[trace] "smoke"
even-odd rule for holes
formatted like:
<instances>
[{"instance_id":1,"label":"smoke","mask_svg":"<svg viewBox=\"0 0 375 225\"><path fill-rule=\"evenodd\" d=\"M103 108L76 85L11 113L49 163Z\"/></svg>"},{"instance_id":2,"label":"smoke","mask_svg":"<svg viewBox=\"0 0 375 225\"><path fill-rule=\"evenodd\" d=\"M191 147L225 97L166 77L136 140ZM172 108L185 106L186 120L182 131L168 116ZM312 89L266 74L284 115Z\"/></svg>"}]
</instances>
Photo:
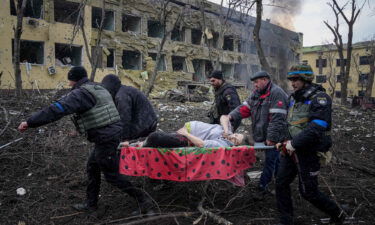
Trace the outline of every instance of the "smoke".
<instances>
[{"instance_id":1,"label":"smoke","mask_svg":"<svg viewBox=\"0 0 375 225\"><path fill-rule=\"evenodd\" d=\"M271 23L275 24L284 28L291 30L295 30L294 25L294 18L301 13L302 5L302 0L273 0L271 1L272 9L270 15Z\"/></svg>"}]
</instances>

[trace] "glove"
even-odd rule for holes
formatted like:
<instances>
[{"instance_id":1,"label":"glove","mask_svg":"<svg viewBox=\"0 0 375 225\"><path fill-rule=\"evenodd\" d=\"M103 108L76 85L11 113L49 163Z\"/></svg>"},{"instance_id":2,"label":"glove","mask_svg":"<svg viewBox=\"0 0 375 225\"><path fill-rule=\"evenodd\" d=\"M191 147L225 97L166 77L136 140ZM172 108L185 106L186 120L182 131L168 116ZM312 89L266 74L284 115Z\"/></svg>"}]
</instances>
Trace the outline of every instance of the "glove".
<instances>
[{"instance_id":1,"label":"glove","mask_svg":"<svg viewBox=\"0 0 375 225\"><path fill-rule=\"evenodd\" d=\"M291 142L291 140L287 140L289 141L286 141L285 146L286 149L288 154L291 155L294 153L295 149L292 145Z\"/></svg>"}]
</instances>

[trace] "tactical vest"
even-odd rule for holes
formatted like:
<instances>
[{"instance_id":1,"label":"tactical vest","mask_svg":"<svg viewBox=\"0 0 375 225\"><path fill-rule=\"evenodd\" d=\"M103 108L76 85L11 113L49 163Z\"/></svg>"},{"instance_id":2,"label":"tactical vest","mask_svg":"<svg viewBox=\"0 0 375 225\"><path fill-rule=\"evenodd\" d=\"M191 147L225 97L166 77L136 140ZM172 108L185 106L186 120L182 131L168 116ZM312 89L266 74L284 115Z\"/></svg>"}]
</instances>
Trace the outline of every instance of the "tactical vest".
<instances>
[{"instance_id":1,"label":"tactical vest","mask_svg":"<svg viewBox=\"0 0 375 225\"><path fill-rule=\"evenodd\" d=\"M90 129L102 127L111 124L115 122L120 121L120 117L116 107L109 92L103 87L99 85L93 84L85 84L80 87L85 89L89 92L95 97L96 101L96 105L92 108L82 114L76 114L73 119L73 121L76 126L77 130L81 133L83 133Z\"/></svg>"},{"instance_id":2,"label":"tactical vest","mask_svg":"<svg viewBox=\"0 0 375 225\"><path fill-rule=\"evenodd\" d=\"M309 115L310 106L311 102L310 97L309 99L303 102L298 102L296 103L294 99L291 99L288 112L288 116L287 121L289 126L288 127L289 132L292 138L294 137L304 129L308 125L309 119L308 117Z\"/></svg>"}]
</instances>

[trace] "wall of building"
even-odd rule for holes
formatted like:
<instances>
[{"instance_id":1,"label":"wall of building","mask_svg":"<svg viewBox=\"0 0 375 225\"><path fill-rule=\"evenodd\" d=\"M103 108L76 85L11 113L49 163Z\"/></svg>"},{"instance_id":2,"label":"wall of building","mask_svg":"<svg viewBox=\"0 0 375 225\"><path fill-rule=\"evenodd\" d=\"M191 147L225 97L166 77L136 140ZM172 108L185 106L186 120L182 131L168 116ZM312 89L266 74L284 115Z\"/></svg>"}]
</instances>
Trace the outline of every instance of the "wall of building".
<instances>
[{"instance_id":1,"label":"wall of building","mask_svg":"<svg viewBox=\"0 0 375 225\"><path fill-rule=\"evenodd\" d=\"M257 72L260 68L253 41L248 37L252 37L252 29L256 21L253 17L249 18L249 26L245 27L239 19L241 15L235 11L228 23L225 43L232 42L232 46L227 50L209 47L207 42L192 45L192 31L202 30L202 14L197 5L185 4L189 1L172 1L168 8L173 11L172 18L168 21L168 30L172 27L180 12L184 12L181 26L181 32L178 42L171 39L172 34L169 34L163 50L165 71L160 74L161 80L163 76L178 79L193 79L197 81L205 81L209 66L205 63L218 56L220 63L228 72L228 79L233 81L246 82L251 74ZM139 87L145 82L144 72L151 73L152 57L148 57L150 53L156 53L161 39L160 37L150 37L149 33L153 31L156 36L158 29L153 27L148 29L150 21L157 21L160 10L156 1L144 0L112 0L106 2L105 9L114 17L107 21L110 25L103 31L101 44L103 60L103 67L97 70L95 80L100 82L104 75L111 73L119 75L124 82ZM57 53L56 43L69 45L72 39L74 29L74 25L55 21L54 9L56 1L50 0L42 0L43 4L43 15L41 19L24 18L22 40L43 42L43 62L38 64L21 63L23 87L27 89L35 88L48 89L67 87L66 75L71 65L62 65L61 60L54 59ZM263 21L261 33L263 45L274 75L285 76L287 67L299 60L301 52L302 35L282 28L272 24L267 21ZM12 60L12 49L13 27L16 21L16 16L10 14L10 1L3 0L4 5L0 9L0 33L5 34L0 36L0 71L4 71L1 78L0 89L14 88L14 80ZM102 6L102 0L90 1L84 10L84 25L85 33L89 40L90 50L95 45L98 33L92 20ZM220 31L220 6L210 3L205 6L206 33L214 35ZM80 46L81 64L91 73L91 67L86 52L82 32L80 31L76 34L72 46ZM106 54L110 50L114 52L114 62L112 67L106 68ZM176 63L176 57L185 58L182 71L172 71L181 66ZM193 60L198 60L201 65L199 71L194 70ZM55 68L56 74L50 75L48 71L49 66ZM125 26L130 20L133 25ZM81 3L78 0L67 1ZM176 41L176 32L173 37ZM98 8L93 11L92 7Z\"/></svg>"},{"instance_id":2,"label":"wall of building","mask_svg":"<svg viewBox=\"0 0 375 225\"><path fill-rule=\"evenodd\" d=\"M339 82L340 66L336 63L339 58L338 53L333 45L327 46L328 45L316 46L303 48L303 53L302 60L308 63L313 69L315 76L314 82L320 84L330 93L334 92L336 97L340 96L341 83ZM365 44L358 43L353 46L351 67L349 76L348 87L348 97L353 96L359 96L366 90L366 86L364 81L359 77L363 77L370 72L370 65L361 65L360 60L360 56L368 56L369 53L368 48ZM322 66L320 70L317 60L319 60L320 55L322 60L326 60L326 66ZM373 85L372 95L370 96L375 97L375 89ZM332 79L331 80L332 85L330 85L328 79ZM344 51L344 57L347 55L346 51ZM324 82L324 77L326 79ZM330 63L332 60L332 64Z\"/></svg>"}]
</instances>

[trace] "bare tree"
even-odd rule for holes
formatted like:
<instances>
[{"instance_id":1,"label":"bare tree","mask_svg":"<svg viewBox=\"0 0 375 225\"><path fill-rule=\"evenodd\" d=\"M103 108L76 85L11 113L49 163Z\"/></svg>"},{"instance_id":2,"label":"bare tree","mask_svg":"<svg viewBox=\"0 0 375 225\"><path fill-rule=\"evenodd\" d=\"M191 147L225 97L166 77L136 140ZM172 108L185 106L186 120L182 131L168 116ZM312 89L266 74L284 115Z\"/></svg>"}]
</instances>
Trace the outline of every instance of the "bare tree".
<instances>
[{"instance_id":1,"label":"bare tree","mask_svg":"<svg viewBox=\"0 0 375 225\"><path fill-rule=\"evenodd\" d=\"M327 75L327 81L329 85L329 94L333 100L334 96L337 85L337 82L339 78L336 78L337 73L336 68L335 61L337 56L336 55L336 48L331 44L325 44L323 48L323 55L326 60L327 60L328 72L326 75Z\"/></svg>"},{"instance_id":2,"label":"bare tree","mask_svg":"<svg viewBox=\"0 0 375 225\"><path fill-rule=\"evenodd\" d=\"M178 15L172 26L168 29L168 22L171 18L173 14L173 10L168 7L170 0L160 0L160 6L159 4L160 12L159 16L160 14L159 20L162 26L163 32L163 36L159 45L158 51L156 57L155 68L154 66L153 71L149 80L148 88L147 89L145 95L148 97L152 91L154 86L158 71L158 66L162 57L162 52L167 38L177 24L180 24L184 9L181 9L181 11Z\"/></svg>"},{"instance_id":3,"label":"bare tree","mask_svg":"<svg viewBox=\"0 0 375 225\"><path fill-rule=\"evenodd\" d=\"M81 0L80 4L78 9L79 11L76 23L73 30L73 34L71 40L70 45L72 44L75 38L79 31L80 29L82 32L82 34L84 42L86 54L90 63L91 67L91 71L90 78L91 81L94 81L96 73L96 71L99 65L102 56L103 55L99 52L102 51L101 44L103 28L106 13L105 12L105 1L102 1L102 7L100 20L100 24L97 24L98 28L98 33L95 45L91 52L90 51L90 47L88 38L85 30L84 17L84 11L85 7L87 4L87 0Z\"/></svg>"},{"instance_id":4,"label":"bare tree","mask_svg":"<svg viewBox=\"0 0 375 225\"><path fill-rule=\"evenodd\" d=\"M342 104L346 104L347 95L347 91L350 69L351 65L352 49L353 29L354 25L365 2L364 1L363 5L358 9L356 0L351 0L350 2L351 8L349 17L346 15L344 11L349 3L349 1L342 6L338 5L337 0L332 0L332 2L328 4L334 12L336 19L336 23L333 28L327 21L323 21L329 29L330 29L334 36L334 42L336 45L338 50L340 61L340 74L342 75L341 86L341 100ZM344 65L345 61L344 62L343 46L342 37L339 30L339 20L340 16L345 21L348 27L348 31L347 38L348 39L346 47L347 52L346 57L346 65Z\"/></svg>"},{"instance_id":5,"label":"bare tree","mask_svg":"<svg viewBox=\"0 0 375 225\"><path fill-rule=\"evenodd\" d=\"M268 72L271 72L269 64L266 58L262 47L260 35L260 31L262 19L263 9L263 5L262 0L255 0L256 4L256 21L255 26L253 32L253 37L257 50L258 56L262 69Z\"/></svg>"},{"instance_id":6,"label":"bare tree","mask_svg":"<svg viewBox=\"0 0 375 225\"><path fill-rule=\"evenodd\" d=\"M20 98L22 95L22 79L20 65L20 51L21 39L23 24L24 11L26 6L27 0L13 0L15 5L17 17L17 20L16 27L13 27L14 32L13 49L13 58L15 79L16 93L17 98Z\"/></svg>"}]
</instances>

